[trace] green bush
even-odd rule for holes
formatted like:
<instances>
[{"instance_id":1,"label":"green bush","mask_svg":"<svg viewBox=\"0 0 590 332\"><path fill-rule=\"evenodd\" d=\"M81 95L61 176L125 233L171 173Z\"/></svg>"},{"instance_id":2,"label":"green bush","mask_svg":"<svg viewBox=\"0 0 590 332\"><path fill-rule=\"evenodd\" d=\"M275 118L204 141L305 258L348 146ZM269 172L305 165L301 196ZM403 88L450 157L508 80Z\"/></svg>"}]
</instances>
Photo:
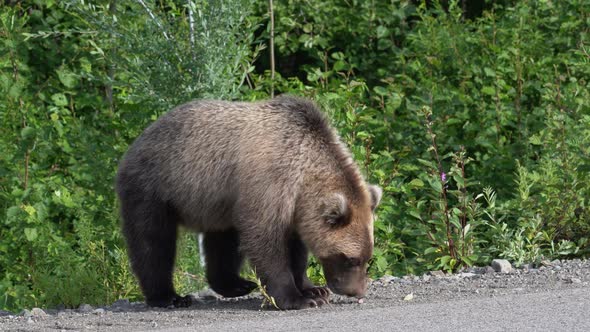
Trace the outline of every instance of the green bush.
<instances>
[{"instance_id":1,"label":"green bush","mask_svg":"<svg viewBox=\"0 0 590 332\"><path fill-rule=\"evenodd\" d=\"M496 256L509 258L518 264L524 261L538 261L543 257L587 255L590 219L588 212L588 183L582 180L588 173L589 60L588 53L589 4L582 1L542 2L534 1L500 2L473 20L465 19L458 2L452 0L444 8L434 1L431 7L400 1L307 3L301 10L283 3L277 6L276 46L282 59L303 58L307 61L293 72L294 77L278 79L274 86L278 91L307 95L319 101L330 113L368 178L381 184L386 191L376 227L376 254L371 270L374 276L384 273L404 274L439 268L454 270L464 265L483 264ZM269 74L265 72L256 77L254 94L258 99L269 87ZM441 173L447 173L448 181L441 184ZM286 72L294 71L287 63Z\"/></svg>"},{"instance_id":2,"label":"green bush","mask_svg":"<svg viewBox=\"0 0 590 332\"><path fill-rule=\"evenodd\" d=\"M0 245L0 308L13 310L25 307L63 305L74 308L82 303L103 304L122 298L138 299L141 293L130 271L119 227L118 211L113 186L117 163L129 144L147 124L174 105L191 99L206 97L235 98L255 53L249 49L252 36L246 2L219 2L194 1L191 8L164 1L156 7L143 7L140 2L97 1L92 4L81 1L19 1L1 8L0 17L0 93L7 97L1 101L0 156ZM203 285L202 278L195 281L185 276L199 274L198 260L189 262L188 257L194 258L196 245L185 239L179 251L177 282L181 290ZM186 15L192 12L193 30Z\"/></svg>"}]
</instances>

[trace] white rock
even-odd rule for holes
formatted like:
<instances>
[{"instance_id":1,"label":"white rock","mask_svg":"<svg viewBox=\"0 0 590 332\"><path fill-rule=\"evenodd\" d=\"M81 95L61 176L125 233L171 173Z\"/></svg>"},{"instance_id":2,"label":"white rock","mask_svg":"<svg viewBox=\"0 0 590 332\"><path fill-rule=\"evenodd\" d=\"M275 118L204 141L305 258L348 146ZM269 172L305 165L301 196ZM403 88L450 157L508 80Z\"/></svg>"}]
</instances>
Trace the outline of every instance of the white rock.
<instances>
[{"instance_id":1,"label":"white rock","mask_svg":"<svg viewBox=\"0 0 590 332\"><path fill-rule=\"evenodd\" d=\"M502 259L494 259L491 264L491 266L494 270L494 271L502 273L509 273L512 271L512 267L510 263L506 260Z\"/></svg>"},{"instance_id":2,"label":"white rock","mask_svg":"<svg viewBox=\"0 0 590 332\"><path fill-rule=\"evenodd\" d=\"M45 317L49 315L43 310L39 308L35 308L31 309L31 312L30 312L33 317Z\"/></svg>"},{"instance_id":3,"label":"white rock","mask_svg":"<svg viewBox=\"0 0 590 332\"><path fill-rule=\"evenodd\" d=\"M459 274L459 277L464 278L471 278L477 276L475 275L477 274L468 272L464 272Z\"/></svg>"},{"instance_id":4,"label":"white rock","mask_svg":"<svg viewBox=\"0 0 590 332\"><path fill-rule=\"evenodd\" d=\"M378 280L385 284L393 282L397 279L396 277L389 275L385 275L378 279Z\"/></svg>"}]
</instances>

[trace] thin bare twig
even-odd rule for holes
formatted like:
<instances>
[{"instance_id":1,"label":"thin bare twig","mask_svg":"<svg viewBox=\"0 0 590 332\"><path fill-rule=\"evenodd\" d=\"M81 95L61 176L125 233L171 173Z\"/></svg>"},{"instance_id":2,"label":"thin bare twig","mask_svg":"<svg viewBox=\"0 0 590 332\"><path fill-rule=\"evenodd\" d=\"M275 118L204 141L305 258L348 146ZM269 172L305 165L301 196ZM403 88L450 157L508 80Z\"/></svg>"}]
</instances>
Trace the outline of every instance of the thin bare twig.
<instances>
[{"instance_id":1,"label":"thin bare twig","mask_svg":"<svg viewBox=\"0 0 590 332\"><path fill-rule=\"evenodd\" d=\"M271 98L274 97L274 89L275 69L275 65L274 42L274 19L273 0L269 0L270 26L270 54L271 76Z\"/></svg>"},{"instance_id":2,"label":"thin bare twig","mask_svg":"<svg viewBox=\"0 0 590 332\"><path fill-rule=\"evenodd\" d=\"M189 24L190 40L191 52L193 52L193 58L194 56L194 41L195 43L194 36L194 25L193 8L194 4L192 0L188 0L188 6L189 20Z\"/></svg>"},{"instance_id":3,"label":"thin bare twig","mask_svg":"<svg viewBox=\"0 0 590 332\"><path fill-rule=\"evenodd\" d=\"M113 85L115 73L115 63L116 49L114 41L115 37L115 33L111 31L110 35L112 43L113 41L112 47L110 51L110 59L108 67L108 73L109 81L106 85L105 90L106 88L106 98L109 104L110 109L112 112L114 108L113 91ZM116 13L116 0L112 0L109 5L109 14L113 17Z\"/></svg>"},{"instance_id":4,"label":"thin bare twig","mask_svg":"<svg viewBox=\"0 0 590 332\"><path fill-rule=\"evenodd\" d=\"M145 3L143 0L137 0L144 8L152 19L161 30L166 40L168 40L170 39L167 34L163 27L153 13Z\"/></svg>"}]
</instances>

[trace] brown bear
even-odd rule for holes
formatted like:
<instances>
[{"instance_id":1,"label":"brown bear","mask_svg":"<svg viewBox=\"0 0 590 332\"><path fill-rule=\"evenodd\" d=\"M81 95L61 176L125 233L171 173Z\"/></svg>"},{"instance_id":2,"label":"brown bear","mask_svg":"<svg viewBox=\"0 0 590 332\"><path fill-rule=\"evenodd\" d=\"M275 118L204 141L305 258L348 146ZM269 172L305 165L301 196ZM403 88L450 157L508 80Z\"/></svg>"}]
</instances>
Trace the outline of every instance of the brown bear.
<instances>
[{"instance_id":1,"label":"brown bear","mask_svg":"<svg viewBox=\"0 0 590 332\"><path fill-rule=\"evenodd\" d=\"M204 252L206 259L206 277L211 288L222 296L231 297L244 295L256 288L255 284L240 277L239 273L244 257L249 260L267 291L281 309L297 309L321 305L328 302L329 294L327 288L314 286L306 275L309 248L323 266L329 289L338 294L362 297L366 289L366 269L373 250L373 214L381 196L380 188L366 183L348 151L317 106L308 100L294 97L279 97L268 101L254 102L195 101L179 106L161 117L141 134L130 147L120 164L116 182L130 262L149 306L189 306L191 297L180 297L175 291L172 280L178 226L204 234Z\"/></svg>"}]
</instances>

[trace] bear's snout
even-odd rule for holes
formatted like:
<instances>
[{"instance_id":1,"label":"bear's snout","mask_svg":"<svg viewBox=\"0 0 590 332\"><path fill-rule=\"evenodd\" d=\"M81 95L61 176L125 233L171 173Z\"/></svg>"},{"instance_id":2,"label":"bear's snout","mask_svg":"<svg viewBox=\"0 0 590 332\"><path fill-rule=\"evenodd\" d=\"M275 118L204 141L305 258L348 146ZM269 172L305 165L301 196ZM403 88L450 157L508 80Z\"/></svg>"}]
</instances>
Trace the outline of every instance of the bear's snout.
<instances>
[{"instance_id":1,"label":"bear's snout","mask_svg":"<svg viewBox=\"0 0 590 332\"><path fill-rule=\"evenodd\" d=\"M367 288L368 278L367 279L365 264L352 267L347 266L339 257L331 257L326 259L321 260L327 282L327 284L331 291L337 294L360 298L364 297Z\"/></svg>"},{"instance_id":2,"label":"bear's snout","mask_svg":"<svg viewBox=\"0 0 590 332\"><path fill-rule=\"evenodd\" d=\"M342 295L359 298L359 299L364 297L366 292L368 280L367 278L363 278L363 281L359 282L345 283L338 282L338 283L328 281L328 286L332 292Z\"/></svg>"}]
</instances>

